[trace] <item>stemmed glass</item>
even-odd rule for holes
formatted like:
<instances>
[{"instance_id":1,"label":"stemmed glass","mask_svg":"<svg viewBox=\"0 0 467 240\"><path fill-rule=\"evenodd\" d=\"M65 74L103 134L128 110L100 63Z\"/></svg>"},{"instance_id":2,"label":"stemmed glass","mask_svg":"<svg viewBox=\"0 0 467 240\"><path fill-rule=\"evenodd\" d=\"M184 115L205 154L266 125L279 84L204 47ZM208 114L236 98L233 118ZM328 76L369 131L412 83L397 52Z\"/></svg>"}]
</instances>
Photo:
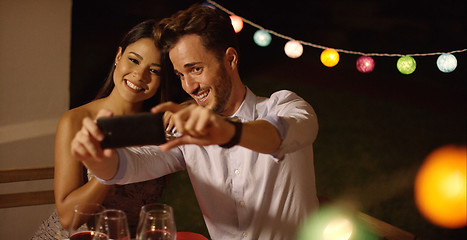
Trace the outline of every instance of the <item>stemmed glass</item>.
<instances>
[{"instance_id":1,"label":"stemmed glass","mask_svg":"<svg viewBox=\"0 0 467 240\"><path fill-rule=\"evenodd\" d=\"M113 209L109 209L102 212L103 222L103 232L107 235L109 239L116 240L130 240L130 234L126 215L124 211L120 210Z\"/></svg>"},{"instance_id":2,"label":"stemmed glass","mask_svg":"<svg viewBox=\"0 0 467 240\"><path fill-rule=\"evenodd\" d=\"M75 206L74 209L71 224L69 230L70 236L70 240L106 240L108 239L106 235L103 231L103 221L102 214L105 209L102 205L95 203L83 203Z\"/></svg>"},{"instance_id":3,"label":"stemmed glass","mask_svg":"<svg viewBox=\"0 0 467 240\"><path fill-rule=\"evenodd\" d=\"M166 204L155 203L146 205L141 208L140 215L136 236L136 240L176 240L176 227L172 207Z\"/></svg>"}]
</instances>

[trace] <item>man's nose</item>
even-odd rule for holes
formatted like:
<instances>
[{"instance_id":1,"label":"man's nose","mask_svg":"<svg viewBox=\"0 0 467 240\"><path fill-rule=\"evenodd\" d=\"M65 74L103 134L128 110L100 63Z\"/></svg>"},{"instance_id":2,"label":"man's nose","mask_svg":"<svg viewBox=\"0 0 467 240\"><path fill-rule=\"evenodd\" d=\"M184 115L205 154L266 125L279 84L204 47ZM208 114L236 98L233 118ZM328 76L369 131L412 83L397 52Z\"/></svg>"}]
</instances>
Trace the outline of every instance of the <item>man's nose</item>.
<instances>
[{"instance_id":1,"label":"man's nose","mask_svg":"<svg viewBox=\"0 0 467 240\"><path fill-rule=\"evenodd\" d=\"M192 77L185 75L183 79L183 83L185 86L185 91L190 94L199 87L199 83Z\"/></svg>"}]
</instances>

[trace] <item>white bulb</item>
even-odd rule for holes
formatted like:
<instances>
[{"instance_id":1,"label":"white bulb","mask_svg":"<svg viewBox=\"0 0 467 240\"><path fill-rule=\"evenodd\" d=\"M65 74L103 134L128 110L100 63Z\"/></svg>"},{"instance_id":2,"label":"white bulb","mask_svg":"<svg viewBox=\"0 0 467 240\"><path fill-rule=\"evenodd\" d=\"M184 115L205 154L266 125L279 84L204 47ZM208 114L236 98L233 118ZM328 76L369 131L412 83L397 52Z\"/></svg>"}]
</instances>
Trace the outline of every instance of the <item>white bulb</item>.
<instances>
[{"instance_id":1,"label":"white bulb","mask_svg":"<svg viewBox=\"0 0 467 240\"><path fill-rule=\"evenodd\" d=\"M303 47L299 41L293 40L291 40L287 42L284 48L284 50L287 56L291 58L297 58L301 56L303 52Z\"/></svg>"},{"instance_id":2,"label":"white bulb","mask_svg":"<svg viewBox=\"0 0 467 240\"><path fill-rule=\"evenodd\" d=\"M437 60L437 65L440 71L445 73L449 73L455 70L457 66L457 60L455 56L449 53L445 53L445 54L440 55Z\"/></svg>"}]
</instances>

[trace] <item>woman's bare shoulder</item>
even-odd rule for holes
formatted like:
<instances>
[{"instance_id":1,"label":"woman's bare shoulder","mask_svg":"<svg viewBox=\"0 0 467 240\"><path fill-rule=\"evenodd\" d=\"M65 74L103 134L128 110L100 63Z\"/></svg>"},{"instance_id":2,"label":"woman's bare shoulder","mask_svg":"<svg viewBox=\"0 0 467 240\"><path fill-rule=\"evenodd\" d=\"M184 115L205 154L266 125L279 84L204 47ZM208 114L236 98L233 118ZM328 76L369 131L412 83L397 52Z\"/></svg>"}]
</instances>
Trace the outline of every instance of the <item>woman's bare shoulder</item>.
<instances>
[{"instance_id":1,"label":"woman's bare shoulder","mask_svg":"<svg viewBox=\"0 0 467 240\"><path fill-rule=\"evenodd\" d=\"M94 119L97 114L98 109L99 105L100 105L99 100L97 100L75 108L71 109L64 113L60 119L59 123L59 127L62 126L73 129L80 128L81 128L81 125L84 118L88 117Z\"/></svg>"}]
</instances>

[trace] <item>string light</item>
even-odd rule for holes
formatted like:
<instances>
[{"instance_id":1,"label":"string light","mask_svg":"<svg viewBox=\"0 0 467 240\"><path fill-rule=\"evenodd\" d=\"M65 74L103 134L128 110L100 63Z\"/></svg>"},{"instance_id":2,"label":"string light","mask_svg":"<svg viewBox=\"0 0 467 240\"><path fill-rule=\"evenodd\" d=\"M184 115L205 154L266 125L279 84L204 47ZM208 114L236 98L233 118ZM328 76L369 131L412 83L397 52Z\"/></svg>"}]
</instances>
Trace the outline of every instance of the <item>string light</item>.
<instances>
[{"instance_id":1,"label":"string light","mask_svg":"<svg viewBox=\"0 0 467 240\"><path fill-rule=\"evenodd\" d=\"M362 56L357 59L356 64L357 70L362 73L369 73L373 71L375 66L375 63L372 57L368 56Z\"/></svg>"},{"instance_id":2,"label":"string light","mask_svg":"<svg viewBox=\"0 0 467 240\"><path fill-rule=\"evenodd\" d=\"M397 62L397 68L402 74L406 74L406 75L410 74L414 72L416 68L416 62L414 58L410 56L402 56L404 57L400 57Z\"/></svg>"},{"instance_id":3,"label":"string light","mask_svg":"<svg viewBox=\"0 0 467 240\"><path fill-rule=\"evenodd\" d=\"M256 31L253 37L255 43L260 46L262 47L266 47L267 46L271 43L272 39L272 38L271 34L264 30L260 30L262 29Z\"/></svg>"},{"instance_id":4,"label":"string light","mask_svg":"<svg viewBox=\"0 0 467 240\"><path fill-rule=\"evenodd\" d=\"M231 22L235 32L238 33L242 30L243 26L243 22L242 18L236 15L232 15L230 16Z\"/></svg>"},{"instance_id":5,"label":"string light","mask_svg":"<svg viewBox=\"0 0 467 240\"><path fill-rule=\"evenodd\" d=\"M288 41L287 43L291 41L296 41L302 46L309 46L315 48L326 50L327 49L333 49L339 53L341 53L371 57L399 57L399 61L402 57L403 58L402 62L408 61L406 60L408 59L403 57L411 57L413 59L413 63L409 69L404 68L401 72L398 66L400 72L404 74L409 74L414 72L416 65L415 61L413 57L437 56L445 54L449 54L455 56L452 54L458 53L467 52L467 48L445 52L418 53L409 54L389 53L368 53L343 49L333 48L304 41L295 39L291 37L278 33L272 30L267 29L257 24L242 17L238 17L242 20L242 27L244 22L256 28L269 33L270 34ZM438 67L440 71L448 73L453 71L457 66L457 60L454 62L450 56L447 63L441 63L444 60L437 59L441 62L439 63L437 62ZM207 0L208 3L217 8L232 16L238 16L232 12L215 2L211 0ZM412 72L408 70L413 68ZM446 58L446 56L442 58L441 59ZM452 71L448 70L452 69Z\"/></svg>"},{"instance_id":6,"label":"string light","mask_svg":"<svg viewBox=\"0 0 467 240\"><path fill-rule=\"evenodd\" d=\"M339 55L337 51L333 49L326 49L321 53L320 58L321 61L325 66L330 67L334 67L339 61Z\"/></svg>"},{"instance_id":7,"label":"string light","mask_svg":"<svg viewBox=\"0 0 467 240\"><path fill-rule=\"evenodd\" d=\"M287 56L291 58L297 58L301 56L303 52L303 47L299 41L291 40L287 42L284 47L284 50Z\"/></svg>"},{"instance_id":8,"label":"string light","mask_svg":"<svg viewBox=\"0 0 467 240\"><path fill-rule=\"evenodd\" d=\"M440 55L437 60L437 65L440 71L445 73L449 73L455 70L457 66L457 60L455 56L449 53L445 53L445 54Z\"/></svg>"}]
</instances>

